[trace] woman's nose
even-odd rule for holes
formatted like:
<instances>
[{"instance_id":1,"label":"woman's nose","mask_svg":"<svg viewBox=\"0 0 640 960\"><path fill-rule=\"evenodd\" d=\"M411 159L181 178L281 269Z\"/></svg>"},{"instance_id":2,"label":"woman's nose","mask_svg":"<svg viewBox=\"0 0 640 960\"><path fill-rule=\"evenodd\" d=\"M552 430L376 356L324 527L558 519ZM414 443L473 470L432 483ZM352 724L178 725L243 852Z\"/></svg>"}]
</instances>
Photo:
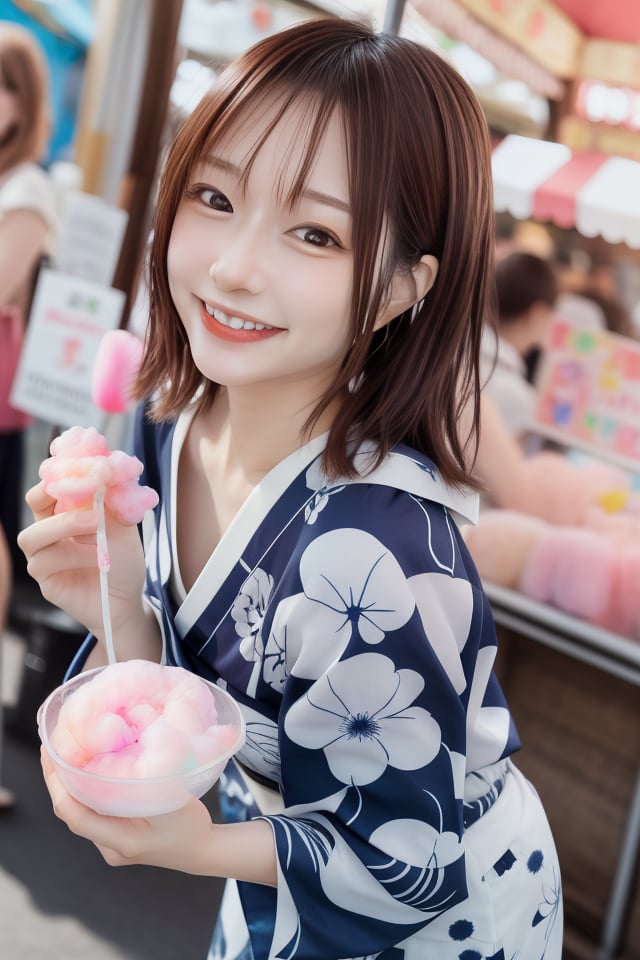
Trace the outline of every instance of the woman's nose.
<instances>
[{"instance_id":1,"label":"woman's nose","mask_svg":"<svg viewBox=\"0 0 640 960\"><path fill-rule=\"evenodd\" d=\"M261 263L258 254L258 241L255 235L248 233L246 235L229 238L222 248L212 261L209 270L209 274L220 290L227 292L242 290L254 294L260 292L263 284Z\"/></svg>"}]
</instances>

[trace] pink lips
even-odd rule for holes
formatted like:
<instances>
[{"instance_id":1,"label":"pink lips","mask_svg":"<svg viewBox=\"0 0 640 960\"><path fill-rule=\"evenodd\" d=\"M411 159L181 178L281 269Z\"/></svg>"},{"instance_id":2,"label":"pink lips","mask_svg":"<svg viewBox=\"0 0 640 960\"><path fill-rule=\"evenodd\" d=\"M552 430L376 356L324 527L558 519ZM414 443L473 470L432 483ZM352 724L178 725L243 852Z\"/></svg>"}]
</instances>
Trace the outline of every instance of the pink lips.
<instances>
[{"instance_id":1,"label":"pink lips","mask_svg":"<svg viewBox=\"0 0 640 960\"><path fill-rule=\"evenodd\" d=\"M258 330L234 329L223 324L218 321L208 313L203 303L201 305L201 313L204 324L208 331L218 338L229 342L244 343L267 339L276 335L282 332L282 328L277 328Z\"/></svg>"}]
</instances>

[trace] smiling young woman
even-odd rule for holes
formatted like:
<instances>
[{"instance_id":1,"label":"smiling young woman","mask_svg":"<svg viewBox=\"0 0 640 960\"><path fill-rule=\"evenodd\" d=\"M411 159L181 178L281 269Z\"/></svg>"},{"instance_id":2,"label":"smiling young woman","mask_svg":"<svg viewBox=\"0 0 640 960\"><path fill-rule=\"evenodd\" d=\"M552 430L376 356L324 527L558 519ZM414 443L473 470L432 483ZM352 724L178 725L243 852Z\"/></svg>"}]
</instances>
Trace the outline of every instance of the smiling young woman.
<instances>
[{"instance_id":1,"label":"smiling young woman","mask_svg":"<svg viewBox=\"0 0 640 960\"><path fill-rule=\"evenodd\" d=\"M99 846L109 863L148 863L229 878L209 960L326 960L330 957L388 960L560 959L562 940L562 899L555 847L540 800L510 759L520 743L492 668L497 640L488 602L458 527L478 510L468 469L479 395L478 354L483 324L493 309L493 221L489 138L481 110L465 82L436 52L348 21L318 19L268 37L233 63L181 128L162 175L150 265L150 318L138 388L135 448L161 504L143 524L144 559L137 535L110 518L112 612L123 657L160 655L223 686L241 704L248 741L220 779L223 824L213 824L198 800L166 817L124 822L99 816L72 801L45 760L46 779L60 817ZM97 620L100 602L90 532L74 514L52 515L52 504L38 485L28 496L37 521L20 537L32 571L53 600ZM104 637L90 636L72 670L104 661ZM458 433L458 416L470 410L471 438Z\"/></svg>"}]
</instances>

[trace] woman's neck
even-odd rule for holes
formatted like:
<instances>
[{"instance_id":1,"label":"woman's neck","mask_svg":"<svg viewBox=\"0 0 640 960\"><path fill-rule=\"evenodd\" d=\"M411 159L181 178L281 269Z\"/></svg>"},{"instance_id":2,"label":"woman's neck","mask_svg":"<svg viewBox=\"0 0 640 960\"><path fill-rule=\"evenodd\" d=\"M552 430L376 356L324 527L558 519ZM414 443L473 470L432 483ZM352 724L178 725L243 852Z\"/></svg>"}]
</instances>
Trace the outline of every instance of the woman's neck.
<instances>
[{"instance_id":1,"label":"woman's neck","mask_svg":"<svg viewBox=\"0 0 640 960\"><path fill-rule=\"evenodd\" d=\"M211 409L204 414L202 437L206 445L210 444L215 447L219 465L224 464L224 470L243 476L249 483L257 483L275 466L309 440L328 430L335 414L335 405L330 406L321 416L308 434L303 431L306 423L316 404L300 405L299 390L295 384L290 391L253 388L220 388Z\"/></svg>"}]
</instances>

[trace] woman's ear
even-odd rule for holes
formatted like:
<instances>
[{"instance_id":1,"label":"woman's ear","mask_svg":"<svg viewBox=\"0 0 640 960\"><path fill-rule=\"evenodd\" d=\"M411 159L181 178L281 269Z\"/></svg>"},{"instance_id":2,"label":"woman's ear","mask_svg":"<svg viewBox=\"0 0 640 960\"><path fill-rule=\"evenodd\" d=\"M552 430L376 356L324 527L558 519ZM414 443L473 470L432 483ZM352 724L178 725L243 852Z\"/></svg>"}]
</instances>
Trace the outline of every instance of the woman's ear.
<instances>
[{"instance_id":1,"label":"woman's ear","mask_svg":"<svg viewBox=\"0 0 640 960\"><path fill-rule=\"evenodd\" d=\"M388 299L384 303L375 325L374 329L380 329L402 313L423 299L434 284L439 266L437 258L427 253L407 271L397 271L393 278Z\"/></svg>"}]
</instances>

